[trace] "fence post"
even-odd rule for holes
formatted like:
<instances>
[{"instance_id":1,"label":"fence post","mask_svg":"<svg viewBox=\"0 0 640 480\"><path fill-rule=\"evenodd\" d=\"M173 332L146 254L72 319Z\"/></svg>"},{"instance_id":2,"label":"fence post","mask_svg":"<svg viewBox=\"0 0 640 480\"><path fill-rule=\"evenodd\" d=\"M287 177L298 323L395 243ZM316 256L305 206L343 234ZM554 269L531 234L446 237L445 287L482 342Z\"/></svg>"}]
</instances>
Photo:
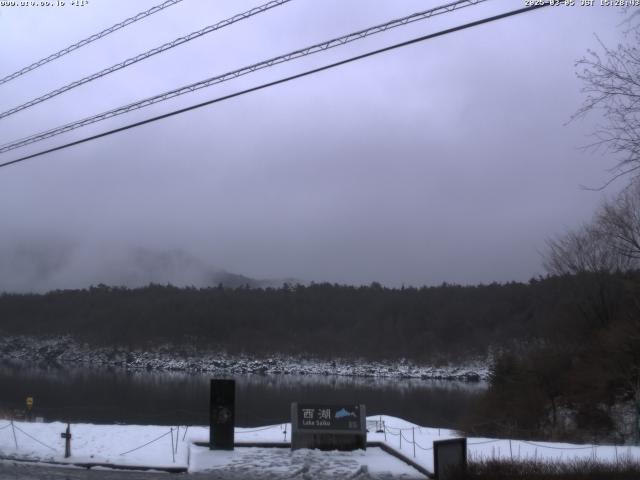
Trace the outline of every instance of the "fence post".
<instances>
[{"instance_id":1,"label":"fence post","mask_svg":"<svg viewBox=\"0 0 640 480\"><path fill-rule=\"evenodd\" d=\"M512 444L511 439L509 439L509 443L510 455L511 461L513 461L513 457Z\"/></svg>"},{"instance_id":2,"label":"fence post","mask_svg":"<svg viewBox=\"0 0 640 480\"><path fill-rule=\"evenodd\" d=\"M61 435L65 438L65 458L69 458L71 455L71 439L70 424L68 423L67 425L66 432Z\"/></svg>"},{"instance_id":3,"label":"fence post","mask_svg":"<svg viewBox=\"0 0 640 480\"><path fill-rule=\"evenodd\" d=\"M384 438L386 444L387 440L386 429L386 425L384 421L383 422Z\"/></svg>"},{"instance_id":4,"label":"fence post","mask_svg":"<svg viewBox=\"0 0 640 480\"><path fill-rule=\"evenodd\" d=\"M171 442L171 448L173 460L173 463L175 463L175 458L174 445L173 428L172 426L170 430Z\"/></svg>"},{"instance_id":5,"label":"fence post","mask_svg":"<svg viewBox=\"0 0 640 480\"><path fill-rule=\"evenodd\" d=\"M176 434L175 453L177 454L178 450L179 436L179 430L180 426L178 424L176 432Z\"/></svg>"},{"instance_id":6,"label":"fence post","mask_svg":"<svg viewBox=\"0 0 640 480\"><path fill-rule=\"evenodd\" d=\"M183 443L185 440L188 429L189 426L187 425L185 428L185 429L183 437Z\"/></svg>"},{"instance_id":7,"label":"fence post","mask_svg":"<svg viewBox=\"0 0 640 480\"><path fill-rule=\"evenodd\" d=\"M400 427L399 432L400 451L401 449L402 451L402 430Z\"/></svg>"},{"instance_id":8,"label":"fence post","mask_svg":"<svg viewBox=\"0 0 640 480\"><path fill-rule=\"evenodd\" d=\"M415 459L416 453L415 436L415 427L412 427L412 433L413 451L413 455Z\"/></svg>"},{"instance_id":9,"label":"fence post","mask_svg":"<svg viewBox=\"0 0 640 480\"><path fill-rule=\"evenodd\" d=\"M16 435L15 430L13 419L12 418L11 423L13 434L15 445L16 450L18 450L18 446L17 439Z\"/></svg>"}]
</instances>

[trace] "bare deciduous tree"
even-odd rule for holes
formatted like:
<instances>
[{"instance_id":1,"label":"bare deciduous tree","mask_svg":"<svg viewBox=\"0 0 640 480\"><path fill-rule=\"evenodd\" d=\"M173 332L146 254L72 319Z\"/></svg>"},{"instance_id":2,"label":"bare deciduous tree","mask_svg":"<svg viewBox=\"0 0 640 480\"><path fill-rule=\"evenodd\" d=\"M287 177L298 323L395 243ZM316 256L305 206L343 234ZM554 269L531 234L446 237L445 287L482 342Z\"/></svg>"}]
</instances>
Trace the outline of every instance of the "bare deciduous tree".
<instances>
[{"instance_id":1,"label":"bare deciduous tree","mask_svg":"<svg viewBox=\"0 0 640 480\"><path fill-rule=\"evenodd\" d=\"M570 274L625 271L640 266L640 179L635 179L613 199L604 203L597 212L591 222L561 236L547 241L547 252L544 259L544 266L548 273L557 275Z\"/></svg>"},{"instance_id":2,"label":"bare deciduous tree","mask_svg":"<svg viewBox=\"0 0 640 480\"><path fill-rule=\"evenodd\" d=\"M613 200L605 203L597 214L596 224L602 235L606 236L612 247L618 254L631 260L636 267L640 259L640 181L635 180Z\"/></svg>"},{"instance_id":3,"label":"bare deciduous tree","mask_svg":"<svg viewBox=\"0 0 640 480\"><path fill-rule=\"evenodd\" d=\"M611 370L616 372L625 390L633 401L636 409L636 440L640 442L640 304L636 291L640 291L640 285L626 286L633 289L631 295L636 310L627 311L627 316L620 321L614 322L615 303L612 299L612 279L610 273L640 268L640 178L636 178L612 200L605 202L596 214L592 222L553 240L548 241L548 249L545 259L545 266L548 272L557 275L570 274L575 276L577 284L585 296L587 304L578 306L585 318L595 317L602 326L607 326L604 347L609 353L607 363ZM584 273L591 274L586 278L581 278Z\"/></svg>"},{"instance_id":4,"label":"bare deciduous tree","mask_svg":"<svg viewBox=\"0 0 640 480\"><path fill-rule=\"evenodd\" d=\"M588 273L608 273L627 270L630 266L630 259L618 253L611 245L609 235L600 228L599 223L594 224L587 224L574 231L570 231L563 235L547 241L547 252L544 259L544 266L548 273L556 275Z\"/></svg>"},{"instance_id":5,"label":"bare deciduous tree","mask_svg":"<svg viewBox=\"0 0 640 480\"><path fill-rule=\"evenodd\" d=\"M640 172L640 25L634 24L626 33L626 41L615 48L609 48L598 38L601 51L589 50L586 56L576 62L576 74L583 83L582 91L588 96L573 118L581 117L591 112L598 110L603 113L605 122L597 127L594 133L595 141L586 147L601 148L617 157L617 163L612 169L614 176L610 181L621 176L630 174L637 176Z\"/></svg>"}]
</instances>

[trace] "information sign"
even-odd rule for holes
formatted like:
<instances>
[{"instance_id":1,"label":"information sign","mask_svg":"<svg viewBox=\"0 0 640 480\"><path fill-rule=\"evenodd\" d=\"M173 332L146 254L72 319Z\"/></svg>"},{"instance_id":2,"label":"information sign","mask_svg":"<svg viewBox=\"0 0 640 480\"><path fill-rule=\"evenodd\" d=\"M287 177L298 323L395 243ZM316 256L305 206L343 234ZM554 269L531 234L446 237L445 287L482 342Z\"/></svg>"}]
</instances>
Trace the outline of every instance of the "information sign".
<instances>
[{"instance_id":1,"label":"information sign","mask_svg":"<svg viewBox=\"0 0 640 480\"><path fill-rule=\"evenodd\" d=\"M298 428L302 429L325 430L338 430L353 431L360 430L361 426L360 409L360 405L332 405L330 406L324 405L298 404Z\"/></svg>"}]
</instances>

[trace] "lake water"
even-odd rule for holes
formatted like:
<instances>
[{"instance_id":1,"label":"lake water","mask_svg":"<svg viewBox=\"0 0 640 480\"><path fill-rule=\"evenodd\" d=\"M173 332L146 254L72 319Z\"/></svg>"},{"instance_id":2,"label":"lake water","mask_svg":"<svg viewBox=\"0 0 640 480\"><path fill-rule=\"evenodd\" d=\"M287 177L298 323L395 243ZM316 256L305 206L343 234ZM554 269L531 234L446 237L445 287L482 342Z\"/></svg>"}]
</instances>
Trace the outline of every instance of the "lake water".
<instances>
[{"instance_id":1,"label":"lake water","mask_svg":"<svg viewBox=\"0 0 640 480\"><path fill-rule=\"evenodd\" d=\"M208 410L210 374L143 371L129 371L122 369L107 369L35 366L0 363L0 412L4 417L17 410L24 411L26 396L34 397L33 416L42 416L47 421L57 420L74 422L176 425L208 425ZM291 402L320 403L362 403L366 405L368 415L385 414L404 418L420 425L438 427L455 427L458 421L486 387L485 383L407 379L386 379L301 375L254 375L231 376L236 380L237 426L246 427L289 422Z\"/></svg>"}]
</instances>

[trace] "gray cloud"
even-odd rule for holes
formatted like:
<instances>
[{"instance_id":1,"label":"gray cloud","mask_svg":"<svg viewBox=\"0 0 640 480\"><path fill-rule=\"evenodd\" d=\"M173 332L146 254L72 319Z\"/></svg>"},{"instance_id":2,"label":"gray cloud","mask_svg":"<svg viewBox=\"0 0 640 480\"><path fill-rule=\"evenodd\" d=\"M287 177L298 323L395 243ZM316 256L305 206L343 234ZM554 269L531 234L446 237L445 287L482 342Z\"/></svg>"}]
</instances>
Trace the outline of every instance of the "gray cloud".
<instances>
[{"instance_id":1,"label":"gray cloud","mask_svg":"<svg viewBox=\"0 0 640 480\"><path fill-rule=\"evenodd\" d=\"M21 290L142 281L185 283L198 276L185 260L169 266L152 254L145 268L131 270L131 251L180 252L206 268L236 272L255 278L278 278L355 283L378 281L389 285L524 280L542 273L539 251L548 237L586 220L604 195L579 189L579 185L601 185L613 160L579 150L598 118L563 125L582 102L572 63L595 44L594 33L610 44L620 40L620 14L615 8L562 7L532 13L430 41L0 170L0 288ZM288 5L219 32L1 121L0 143L315 42L436 5L438 2L293 1ZM76 78L258 3L186 0L181 4L0 88L0 103L7 108ZM93 0L88 7L56 9L0 9L0 74L5 74L155 3ZM197 102L375 48L514 7L516 2L496 0L478 6L237 80L51 140L30 151Z\"/></svg>"}]
</instances>

